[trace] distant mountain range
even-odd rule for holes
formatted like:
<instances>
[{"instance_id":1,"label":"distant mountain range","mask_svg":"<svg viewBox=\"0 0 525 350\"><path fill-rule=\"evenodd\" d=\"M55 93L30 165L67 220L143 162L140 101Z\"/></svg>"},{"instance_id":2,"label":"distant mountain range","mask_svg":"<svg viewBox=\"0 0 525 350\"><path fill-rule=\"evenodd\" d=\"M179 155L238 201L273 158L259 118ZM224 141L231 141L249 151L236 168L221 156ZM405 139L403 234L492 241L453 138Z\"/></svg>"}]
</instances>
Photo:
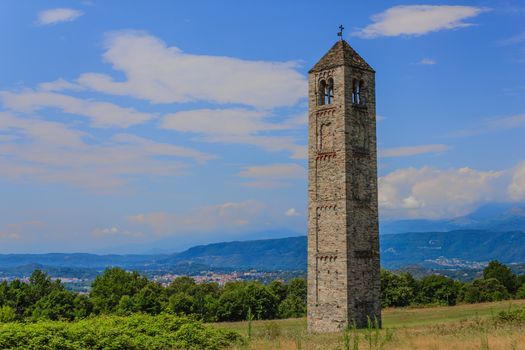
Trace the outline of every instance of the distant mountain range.
<instances>
[{"instance_id":1,"label":"distant mountain range","mask_svg":"<svg viewBox=\"0 0 525 350\"><path fill-rule=\"evenodd\" d=\"M452 269L465 268L478 269L490 260L497 259L505 263L525 263L525 206L495 204L486 206L467 216L451 220L411 220L384 222L381 228L383 233L380 237L382 267L396 269L408 267L426 269ZM74 254L8 254L0 255L0 276L11 273L24 274L35 268L41 268L63 276L72 276L76 274L93 275L101 271L108 266L120 266L127 269L151 272L159 271L186 274L192 274L207 270L224 271L254 269L270 271L275 270L306 270L307 247L306 236L294 237L217 243L196 246L179 253L169 254L117 255L101 255L80 253Z\"/></svg>"},{"instance_id":2,"label":"distant mountain range","mask_svg":"<svg viewBox=\"0 0 525 350\"><path fill-rule=\"evenodd\" d=\"M525 203L520 204L512 203L494 203L485 205L469 215L451 219L435 220L418 219L414 220L391 220L385 219L380 221L380 234L386 234L416 232L446 232L456 230L470 230L468 229L495 231L525 231ZM109 247L103 250L94 252L100 254L136 254L147 255L170 254L195 246L215 242L235 241L239 239L239 233L212 232L196 236L191 234L167 236L160 240L152 242ZM289 237L303 235L307 232L300 232L287 229L276 229L242 233L243 240L259 240Z\"/></svg>"},{"instance_id":3,"label":"distant mountain range","mask_svg":"<svg viewBox=\"0 0 525 350\"><path fill-rule=\"evenodd\" d=\"M161 262L166 263L177 263L188 262L206 265L213 267L242 268L251 268L265 270L300 270L305 269L306 263L307 242L304 236L286 238L262 240L228 242L197 246L189 249L181 253L173 255Z\"/></svg>"},{"instance_id":4,"label":"distant mountain range","mask_svg":"<svg viewBox=\"0 0 525 350\"><path fill-rule=\"evenodd\" d=\"M497 231L525 231L525 204L507 203L494 203L485 205L468 215L452 219L436 220L427 220L423 219L411 220L383 220L380 224L380 234L387 234L413 232L445 232L455 230L463 230L467 229Z\"/></svg>"},{"instance_id":5,"label":"distant mountain range","mask_svg":"<svg viewBox=\"0 0 525 350\"><path fill-rule=\"evenodd\" d=\"M525 262L525 233L520 231L508 232L501 232L474 230L459 230L448 232L430 232L397 234L381 236L381 258L382 266L388 268L399 268L410 265L418 265L435 268L476 266L481 263L496 259L506 263ZM173 262L189 262L198 263L215 267L235 267L265 269L306 269L307 244L305 236L258 241L234 242L208 245L195 247L170 258Z\"/></svg>"},{"instance_id":6,"label":"distant mountain range","mask_svg":"<svg viewBox=\"0 0 525 350\"><path fill-rule=\"evenodd\" d=\"M120 255L66 254L0 255L0 265L3 269L38 264L44 267L69 267L91 269L102 269L108 266L121 266L127 269L146 270L184 269L186 271L213 269L249 269L268 270L306 270L307 244L306 236L286 238L237 242L230 242L196 246L178 254L164 255ZM412 265L435 268L474 267L495 258L506 263L514 263L525 262L525 233L520 231L503 232L476 230L458 230L449 232L425 232L384 235L380 237L382 267L394 269Z\"/></svg>"}]
</instances>

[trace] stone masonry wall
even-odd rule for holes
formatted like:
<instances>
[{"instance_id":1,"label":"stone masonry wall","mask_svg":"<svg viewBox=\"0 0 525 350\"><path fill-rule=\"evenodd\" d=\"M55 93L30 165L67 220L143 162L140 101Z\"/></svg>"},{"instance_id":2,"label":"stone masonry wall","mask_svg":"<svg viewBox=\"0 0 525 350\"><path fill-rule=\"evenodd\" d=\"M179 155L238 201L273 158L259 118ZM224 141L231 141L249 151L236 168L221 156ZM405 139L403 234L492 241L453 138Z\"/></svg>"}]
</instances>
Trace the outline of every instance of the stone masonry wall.
<instances>
[{"instance_id":1,"label":"stone masonry wall","mask_svg":"<svg viewBox=\"0 0 525 350\"><path fill-rule=\"evenodd\" d=\"M380 320L379 240L378 235L375 93L374 73L368 70L342 65L309 74L309 108L308 205L308 329L314 332L334 332L354 323L361 327L366 326L368 318ZM335 82L333 104L319 105L319 81L331 79ZM352 103L352 84L354 79L363 80L365 88L362 94L366 102L358 105Z\"/></svg>"}]
</instances>

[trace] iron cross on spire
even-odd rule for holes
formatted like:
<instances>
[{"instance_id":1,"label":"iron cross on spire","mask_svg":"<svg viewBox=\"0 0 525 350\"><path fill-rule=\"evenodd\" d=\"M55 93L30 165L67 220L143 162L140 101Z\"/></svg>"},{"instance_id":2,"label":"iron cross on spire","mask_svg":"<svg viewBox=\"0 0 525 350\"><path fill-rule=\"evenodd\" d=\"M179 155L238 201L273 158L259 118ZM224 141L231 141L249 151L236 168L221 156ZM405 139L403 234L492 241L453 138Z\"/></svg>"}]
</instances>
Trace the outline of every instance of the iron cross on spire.
<instances>
[{"instance_id":1,"label":"iron cross on spire","mask_svg":"<svg viewBox=\"0 0 525 350\"><path fill-rule=\"evenodd\" d=\"M336 34L340 37L340 40L343 40L343 30L346 29L342 26L344 25L340 25L339 27L340 31Z\"/></svg>"}]
</instances>

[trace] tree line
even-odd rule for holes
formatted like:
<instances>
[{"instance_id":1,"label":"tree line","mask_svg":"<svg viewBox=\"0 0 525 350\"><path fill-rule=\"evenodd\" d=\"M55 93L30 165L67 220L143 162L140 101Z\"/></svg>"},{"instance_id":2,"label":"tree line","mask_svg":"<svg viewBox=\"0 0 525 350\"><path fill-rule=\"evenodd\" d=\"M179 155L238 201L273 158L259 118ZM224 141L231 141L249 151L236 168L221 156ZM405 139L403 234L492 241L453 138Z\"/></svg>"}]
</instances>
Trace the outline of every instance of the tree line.
<instances>
[{"instance_id":1,"label":"tree line","mask_svg":"<svg viewBox=\"0 0 525 350\"><path fill-rule=\"evenodd\" d=\"M119 268L111 268L106 270L93 281L89 294L81 294L67 290L59 280L53 281L50 276L40 270L34 270L27 284L17 279L11 282L3 281L0 285L0 322L47 319L52 320L74 320L86 318L93 315L113 315L126 316L137 313L156 315L162 313L178 315L191 315L205 322L246 320L247 318L260 319L268 319L298 317L306 314L306 283L304 279L296 278L287 283L274 281L267 285L256 281L230 282L223 286L210 282L197 284L191 277L178 277L166 287L141 275L137 272L129 272Z\"/></svg>"},{"instance_id":2,"label":"tree line","mask_svg":"<svg viewBox=\"0 0 525 350\"><path fill-rule=\"evenodd\" d=\"M81 294L67 290L59 280L53 281L48 274L36 269L27 283L17 280L0 282L0 322L47 319L72 321L96 315L115 315L126 316L138 313L153 315L164 313L176 315L190 315L205 322L231 321L301 317L306 315L307 286L305 280L300 278L293 279L287 283L276 281L266 284L255 281L229 282L223 286L210 282L197 284L191 277L178 277L165 287L135 272L129 272L119 268L110 268L96 278L92 284L89 294ZM397 273L381 270L381 300L383 307L402 307L412 305L454 305L458 303L473 303L525 297L525 275L517 276L506 266L494 260L483 270L483 277L467 283L463 283L444 276L432 275L417 280L410 273Z\"/></svg>"},{"instance_id":3,"label":"tree line","mask_svg":"<svg viewBox=\"0 0 525 350\"><path fill-rule=\"evenodd\" d=\"M519 299L525 299L525 275L517 275L507 266L497 261L491 261L483 271L482 277L465 283L440 275L430 275L418 280L408 273L395 273L385 270L381 270L381 301L383 307L402 307L412 305L455 305L459 303L475 303L505 300L514 298Z\"/></svg>"}]
</instances>

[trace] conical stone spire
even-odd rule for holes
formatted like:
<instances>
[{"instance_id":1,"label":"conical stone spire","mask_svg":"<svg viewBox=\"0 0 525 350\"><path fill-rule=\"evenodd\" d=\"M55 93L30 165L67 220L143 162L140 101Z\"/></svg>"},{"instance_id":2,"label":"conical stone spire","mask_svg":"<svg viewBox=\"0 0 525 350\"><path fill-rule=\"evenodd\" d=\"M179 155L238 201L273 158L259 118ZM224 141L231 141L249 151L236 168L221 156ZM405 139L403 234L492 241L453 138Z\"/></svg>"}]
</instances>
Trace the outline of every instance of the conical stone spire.
<instances>
[{"instance_id":1,"label":"conical stone spire","mask_svg":"<svg viewBox=\"0 0 525 350\"><path fill-rule=\"evenodd\" d=\"M309 72L310 73L322 71L344 65L357 68L368 71L375 72L371 66L344 40L338 40L332 47L314 66Z\"/></svg>"}]
</instances>

